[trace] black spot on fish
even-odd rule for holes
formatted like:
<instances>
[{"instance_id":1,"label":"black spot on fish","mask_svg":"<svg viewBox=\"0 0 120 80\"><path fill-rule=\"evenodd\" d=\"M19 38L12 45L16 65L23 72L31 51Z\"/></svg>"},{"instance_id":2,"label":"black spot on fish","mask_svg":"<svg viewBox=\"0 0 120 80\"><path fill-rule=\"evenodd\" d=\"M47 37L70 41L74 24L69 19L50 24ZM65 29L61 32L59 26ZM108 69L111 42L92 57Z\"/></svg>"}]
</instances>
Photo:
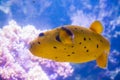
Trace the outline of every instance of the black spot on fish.
<instances>
[{"instance_id":1,"label":"black spot on fish","mask_svg":"<svg viewBox=\"0 0 120 80\"><path fill-rule=\"evenodd\" d=\"M84 41L86 41L86 38L84 36Z\"/></svg>"},{"instance_id":2,"label":"black spot on fish","mask_svg":"<svg viewBox=\"0 0 120 80\"><path fill-rule=\"evenodd\" d=\"M57 41L61 42L59 35L57 35L56 38Z\"/></svg>"},{"instance_id":3,"label":"black spot on fish","mask_svg":"<svg viewBox=\"0 0 120 80\"><path fill-rule=\"evenodd\" d=\"M44 33L40 33L39 36L40 37L44 36Z\"/></svg>"},{"instance_id":4,"label":"black spot on fish","mask_svg":"<svg viewBox=\"0 0 120 80\"><path fill-rule=\"evenodd\" d=\"M86 48L86 46L83 47Z\"/></svg>"},{"instance_id":5,"label":"black spot on fish","mask_svg":"<svg viewBox=\"0 0 120 80\"><path fill-rule=\"evenodd\" d=\"M75 54L75 52L72 52L72 54Z\"/></svg>"},{"instance_id":6,"label":"black spot on fish","mask_svg":"<svg viewBox=\"0 0 120 80\"><path fill-rule=\"evenodd\" d=\"M96 47L98 48L99 47L98 43Z\"/></svg>"},{"instance_id":7,"label":"black spot on fish","mask_svg":"<svg viewBox=\"0 0 120 80\"><path fill-rule=\"evenodd\" d=\"M56 49L58 47L55 46L52 48Z\"/></svg>"},{"instance_id":8,"label":"black spot on fish","mask_svg":"<svg viewBox=\"0 0 120 80\"><path fill-rule=\"evenodd\" d=\"M69 56L71 55L66 55Z\"/></svg>"},{"instance_id":9,"label":"black spot on fish","mask_svg":"<svg viewBox=\"0 0 120 80\"><path fill-rule=\"evenodd\" d=\"M91 40L91 38L88 39Z\"/></svg>"},{"instance_id":10,"label":"black spot on fish","mask_svg":"<svg viewBox=\"0 0 120 80\"><path fill-rule=\"evenodd\" d=\"M89 52L89 50L86 50L86 52Z\"/></svg>"},{"instance_id":11,"label":"black spot on fish","mask_svg":"<svg viewBox=\"0 0 120 80\"><path fill-rule=\"evenodd\" d=\"M38 43L39 44L40 44L39 40Z\"/></svg>"},{"instance_id":12,"label":"black spot on fish","mask_svg":"<svg viewBox=\"0 0 120 80\"><path fill-rule=\"evenodd\" d=\"M82 44L82 42L79 42L79 44Z\"/></svg>"},{"instance_id":13,"label":"black spot on fish","mask_svg":"<svg viewBox=\"0 0 120 80\"><path fill-rule=\"evenodd\" d=\"M73 48L75 46L70 46Z\"/></svg>"},{"instance_id":14,"label":"black spot on fish","mask_svg":"<svg viewBox=\"0 0 120 80\"><path fill-rule=\"evenodd\" d=\"M63 49L66 50L66 48Z\"/></svg>"},{"instance_id":15,"label":"black spot on fish","mask_svg":"<svg viewBox=\"0 0 120 80\"><path fill-rule=\"evenodd\" d=\"M67 34L73 37L74 35L71 30L68 29L64 27L61 27L62 29L66 31Z\"/></svg>"}]
</instances>

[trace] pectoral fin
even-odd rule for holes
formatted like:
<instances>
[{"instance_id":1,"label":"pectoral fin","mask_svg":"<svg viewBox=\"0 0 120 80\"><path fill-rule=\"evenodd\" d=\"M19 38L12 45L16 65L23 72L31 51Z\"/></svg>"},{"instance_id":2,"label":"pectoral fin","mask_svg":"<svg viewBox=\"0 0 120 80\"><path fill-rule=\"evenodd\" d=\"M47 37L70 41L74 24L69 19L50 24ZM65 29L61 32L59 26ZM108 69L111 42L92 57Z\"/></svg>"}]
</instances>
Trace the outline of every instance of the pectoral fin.
<instances>
[{"instance_id":1,"label":"pectoral fin","mask_svg":"<svg viewBox=\"0 0 120 80\"><path fill-rule=\"evenodd\" d=\"M71 30L70 30L65 27L61 27L59 34L60 39L62 43L67 44L72 44L74 39L74 35Z\"/></svg>"},{"instance_id":2,"label":"pectoral fin","mask_svg":"<svg viewBox=\"0 0 120 80\"><path fill-rule=\"evenodd\" d=\"M90 29L98 33L101 33L103 31L103 27L101 23L99 21L95 21L91 24Z\"/></svg>"},{"instance_id":3,"label":"pectoral fin","mask_svg":"<svg viewBox=\"0 0 120 80\"><path fill-rule=\"evenodd\" d=\"M98 57L96 61L98 66L101 68L105 68L107 65L108 59L108 55L105 51L101 56Z\"/></svg>"}]
</instances>

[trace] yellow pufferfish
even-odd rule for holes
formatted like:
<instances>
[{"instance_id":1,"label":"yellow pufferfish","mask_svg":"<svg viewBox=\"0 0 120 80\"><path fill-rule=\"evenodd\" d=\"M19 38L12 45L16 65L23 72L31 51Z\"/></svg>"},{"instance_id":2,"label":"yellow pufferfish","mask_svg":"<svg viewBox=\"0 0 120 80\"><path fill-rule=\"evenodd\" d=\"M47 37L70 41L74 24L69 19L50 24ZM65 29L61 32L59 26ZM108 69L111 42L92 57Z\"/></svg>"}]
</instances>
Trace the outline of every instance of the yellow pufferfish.
<instances>
[{"instance_id":1,"label":"yellow pufferfish","mask_svg":"<svg viewBox=\"0 0 120 80\"><path fill-rule=\"evenodd\" d=\"M88 62L94 60L96 60L98 66L102 68L105 68L107 65L108 56L110 49L110 44L108 40L106 39L100 34L103 30L102 24L98 21L94 21L91 25L90 28L88 28L72 25L67 25L60 27L54 29L43 33L40 33L38 37L30 43L30 49L29 49L33 55L40 57L49 59L60 62L66 62L79 63L83 63Z\"/></svg>"}]
</instances>

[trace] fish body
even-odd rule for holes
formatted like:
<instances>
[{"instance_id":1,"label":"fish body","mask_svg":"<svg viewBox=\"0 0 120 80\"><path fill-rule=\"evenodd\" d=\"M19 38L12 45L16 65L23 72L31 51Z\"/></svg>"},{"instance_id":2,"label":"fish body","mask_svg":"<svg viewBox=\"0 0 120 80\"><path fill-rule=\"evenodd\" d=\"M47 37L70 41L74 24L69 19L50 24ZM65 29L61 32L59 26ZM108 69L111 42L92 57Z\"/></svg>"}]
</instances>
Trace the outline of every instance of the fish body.
<instances>
[{"instance_id":1,"label":"fish body","mask_svg":"<svg viewBox=\"0 0 120 80\"><path fill-rule=\"evenodd\" d=\"M73 25L68 25L56 28L52 30L42 33L40 33L38 37L30 43L30 50L33 55L45 58L54 60L60 62L64 62L81 63L88 62L94 60L96 60L99 67L104 68L106 67L107 63L107 59L110 48L110 44L108 40L103 37L100 33L102 32L103 28L100 22L99 21L95 21L90 27L91 28L87 28Z\"/></svg>"}]
</instances>

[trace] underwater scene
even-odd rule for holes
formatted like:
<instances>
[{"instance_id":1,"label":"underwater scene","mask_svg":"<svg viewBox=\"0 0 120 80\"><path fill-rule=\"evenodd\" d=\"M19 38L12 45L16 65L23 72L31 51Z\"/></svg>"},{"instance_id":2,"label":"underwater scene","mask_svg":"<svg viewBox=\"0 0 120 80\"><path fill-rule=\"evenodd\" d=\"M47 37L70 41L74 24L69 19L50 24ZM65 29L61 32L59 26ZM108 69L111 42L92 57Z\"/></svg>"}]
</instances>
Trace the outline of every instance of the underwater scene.
<instances>
[{"instance_id":1,"label":"underwater scene","mask_svg":"<svg viewBox=\"0 0 120 80\"><path fill-rule=\"evenodd\" d=\"M0 80L120 80L120 0L0 0Z\"/></svg>"}]
</instances>

